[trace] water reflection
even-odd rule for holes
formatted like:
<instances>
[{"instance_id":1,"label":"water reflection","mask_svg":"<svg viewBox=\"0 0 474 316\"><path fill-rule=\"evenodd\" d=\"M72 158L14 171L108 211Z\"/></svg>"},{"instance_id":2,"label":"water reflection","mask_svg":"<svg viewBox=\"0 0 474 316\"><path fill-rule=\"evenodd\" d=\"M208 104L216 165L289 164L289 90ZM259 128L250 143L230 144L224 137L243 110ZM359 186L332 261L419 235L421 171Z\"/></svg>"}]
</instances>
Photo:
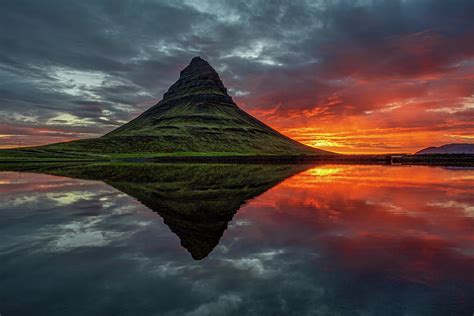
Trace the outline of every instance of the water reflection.
<instances>
[{"instance_id":1,"label":"water reflection","mask_svg":"<svg viewBox=\"0 0 474 316\"><path fill-rule=\"evenodd\" d=\"M215 314L248 315L268 314L283 315L471 315L474 307L474 170L421 167L356 166L346 165L321 166L197 165L103 165L86 167L70 166L34 167L34 171L105 182L80 180L41 174L11 172L0 174L0 260L0 308L7 314L127 314L206 315ZM197 259L207 257L197 262L181 249L180 243Z\"/></svg>"},{"instance_id":2,"label":"water reflection","mask_svg":"<svg viewBox=\"0 0 474 316\"><path fill-rule=\"evenodd\" d=\"M123 164L66 164L19 166L15 168L33 172L39 172L76 178L102 181L136 199L162 217L165 223L179 238L183 247L189 251L193 258L198 260L206 257L218 243L232 218L243 203L252 198L261 194L286 178L307 168L303 165L262 165L246 164L242 165L224 164L144 164L127 163Z\"/></svg>"}]
</instances>

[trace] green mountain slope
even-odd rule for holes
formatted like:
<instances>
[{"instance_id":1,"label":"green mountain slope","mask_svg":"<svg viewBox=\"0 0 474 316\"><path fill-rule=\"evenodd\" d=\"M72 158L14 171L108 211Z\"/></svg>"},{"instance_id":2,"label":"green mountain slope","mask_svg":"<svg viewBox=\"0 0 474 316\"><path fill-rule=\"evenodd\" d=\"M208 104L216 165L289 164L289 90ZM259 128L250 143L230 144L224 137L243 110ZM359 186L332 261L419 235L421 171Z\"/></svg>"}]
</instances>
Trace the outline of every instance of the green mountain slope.
<instances>
[{"instance_id":1,"label":"green mountain slope","mask_svg":"<svg viewBox=\"0 0 474 316\"><path fill-rule=\"evenodd\" d=\"M175 154L179 153L207 155L287 155L310 154L316 155L329 154L328 152L306 146L283 135L258 120L239 108L228 94L216 71L204 60L196 56L187 67L181 71L179 80L171 86L159 103L152 107L130 122L99 138L43 146L36 149L47 152L70 153L143 155L158 154Z\"/></svg>"},{"instance_id":2,"label":"green mountain slope","mask_svg":"<svg viewBox=\"0 0 474 316\"><path fill-rule=\"evenodd\" d=\"M137 148L138 151L151 149L151 151L170 152L182 151L187 152L225 152L249 154L277 154L310 153L316 151L288 138L267 126L242 110L235 104L214 69L203 59L196 57L191 62L181 73L180 79L174 84L164 96L163 100L132 121L106 135L101 139L113 142L126 142L133 146L140 146L144 144L147 148Z\"/></svg>"}]
</instances>

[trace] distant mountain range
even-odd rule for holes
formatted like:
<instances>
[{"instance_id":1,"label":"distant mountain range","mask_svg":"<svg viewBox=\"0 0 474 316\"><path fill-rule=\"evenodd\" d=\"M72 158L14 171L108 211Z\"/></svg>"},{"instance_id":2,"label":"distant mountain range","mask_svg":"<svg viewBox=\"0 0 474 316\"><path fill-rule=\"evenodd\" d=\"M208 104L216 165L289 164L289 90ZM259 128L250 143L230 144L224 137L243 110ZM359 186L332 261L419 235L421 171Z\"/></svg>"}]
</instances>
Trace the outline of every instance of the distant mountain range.
<instances>
[{"instance_id":1,"label":"distant mountain range","mask_svg":"<svg viewBox=\"0 0 474 316\"><path fill-rule=\"evenodd\" d=\"M456 144L449 144L443 145L439 147L429 147L419 151L416 153L417 155L430 154L474 154L474 144L463 143L460 143Z\"/></svg>"},{"instance_id":2,"label":"distant mountain range","mask_svg":"<svg viewBox=\"0 0 474 316\"><path fill-rule=\"evenodd\" d=\"M239 108L228 94L217 72L203 58L195 57L185 69L181 71L179 80L172 85L164 95L162 100L136 118L102 137L36 147L41 151L54 152L62 154L73 153L104 154L104 155L125 154L141 156L149 154L172 154L181 153L185 155L199 154L212 156L217 155L297 155L302 154L317 155L332 154L332 153L307 146L281 134Z\"/></svg>"}]
</instances>

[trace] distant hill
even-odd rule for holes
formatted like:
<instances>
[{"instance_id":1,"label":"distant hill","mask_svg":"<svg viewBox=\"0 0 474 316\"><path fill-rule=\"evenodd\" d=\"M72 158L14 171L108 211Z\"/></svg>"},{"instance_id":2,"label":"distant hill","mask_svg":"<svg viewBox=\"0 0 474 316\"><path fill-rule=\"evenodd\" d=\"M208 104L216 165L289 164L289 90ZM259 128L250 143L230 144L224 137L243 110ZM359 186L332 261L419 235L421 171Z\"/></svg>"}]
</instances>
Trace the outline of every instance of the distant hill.
<instances>
[{"instance_id":1,"label":"distant hill","mask_svg":"<svg viewBox=\"0 0 474 316\"><path fill-rule=\"evenodd\" d=\"M474 154L474 144L460 143L456 144L449 144L443 145L439 147L429 147L419 151L416 153L417 155L430 154Z\"/></svg>"},{"instance_id":2,"label":"distant hill","mask_svg":"<svg viewBox=\"0 0 474 316\"><path fill-rule=\"evenodd\" d=\"M203 59L195 56L187 67L181 71L179 80L173 84L165 94L162 100L136 118L113 131L99 138L82 140L36 147L49 152L54 151L62 154L72 152L77 153L86 152L90 154L135 154L139 155L154 153L198 153L206 155L285 155L306 154L319 155L332 153L307 146L289 138L276 131L239 108L228 94L226 89L216 71Z\"/></svg>"}]
</instances>

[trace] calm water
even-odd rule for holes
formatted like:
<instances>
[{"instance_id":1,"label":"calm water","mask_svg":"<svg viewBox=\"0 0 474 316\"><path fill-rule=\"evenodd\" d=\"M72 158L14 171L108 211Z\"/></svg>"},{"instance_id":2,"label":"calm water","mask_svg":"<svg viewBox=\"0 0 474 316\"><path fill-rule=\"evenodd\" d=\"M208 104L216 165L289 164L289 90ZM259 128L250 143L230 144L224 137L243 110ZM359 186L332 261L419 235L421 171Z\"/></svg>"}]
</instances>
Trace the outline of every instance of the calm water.
<instances>
[{"instance_id":1,"label":"calm water","mask_svg":"<svg viewBox=\"0 0 474 316\"><path fill-rule=\"evenodd\" d=\"M41 173L11 171L0 173L0 312L1 316L20 315L421 315L472 315L474 311L474 170L423 167L327 165L323 166L191 165L130 165L121 166L51 167L29 170Z\"/></svg>"}]
</instances>

